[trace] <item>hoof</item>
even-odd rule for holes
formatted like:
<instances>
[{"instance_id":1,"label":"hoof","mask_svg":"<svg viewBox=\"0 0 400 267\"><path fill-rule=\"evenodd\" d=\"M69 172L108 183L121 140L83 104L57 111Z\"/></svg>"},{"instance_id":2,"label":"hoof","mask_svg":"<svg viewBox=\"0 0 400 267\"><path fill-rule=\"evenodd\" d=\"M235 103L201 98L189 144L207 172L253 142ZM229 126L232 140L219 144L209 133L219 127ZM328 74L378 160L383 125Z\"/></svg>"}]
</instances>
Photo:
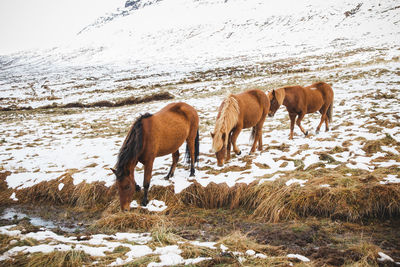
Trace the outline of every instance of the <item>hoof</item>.
<instances>
[{"instance_id":1,"label":"hoof","mask_svg":"<svg viewBox=\"0 0 400 267\"><path fill-rule=\"evenodd\" d=\"M237 154L236 152L236 155L241 155L241 151L240 150Z\"/></svg>"},{"instance_id":2,"label":"hoof","mask_svg":"<svg viewBox=\"0 0 400 267\"><path fill-rule=\"evenodd\" d=\"M143 207L147 206L148 202L147 200L143 199L141 203L141 204Z\"/></svg>"},{"instance_id":3,"label":"hoof","mask_svg":"<svg viewBox=\"0 0 400 267\"><path fill-rule=\"evenodd\" d=\"M136 192L139 192L141 189L139 185L136 185L135 188Z\"/></svg>"},{"instance_id":4,"label":"hoof","mask_svg":"<svg viewBox=\"0 0 400 267\"><path fill-rule=\"evenodd\" d=\"M318 135L319 134L319 130L316 130L315 134Z\"/></svg>"},{"instance_id":5,"label":"hoof","mask_svg":"<svg viewBox=\"0 0 400 267\"><path fill-rule=\"evenodd\" d=\"M309 132L307 131L306 130L305 136L308 136Z\"/></svg>"}]
</instances>

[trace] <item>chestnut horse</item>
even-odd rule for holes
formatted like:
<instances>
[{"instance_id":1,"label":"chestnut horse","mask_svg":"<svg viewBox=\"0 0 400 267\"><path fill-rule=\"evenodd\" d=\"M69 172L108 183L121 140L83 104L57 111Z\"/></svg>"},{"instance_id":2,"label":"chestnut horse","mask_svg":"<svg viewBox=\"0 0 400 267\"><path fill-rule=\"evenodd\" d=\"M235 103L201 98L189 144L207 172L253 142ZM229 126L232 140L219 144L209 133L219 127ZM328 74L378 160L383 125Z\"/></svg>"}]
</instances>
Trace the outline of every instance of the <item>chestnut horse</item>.
<instances>
[{"instance_id":1,"label":"chestnut horse","mask_svg":"<svg viewBox=\"0 0 400 267\"><path fill-rule=\"evenodd\" d=\"M291 122L289 139L293 139L294 129L294 124L296 123L305 136L309 135L300 124L306 113L313 113L318 111L322 114L320 122L316 130L317 134L325 121L326 131L329 131L329 124L332 120L333 106L334 94L330 85L324 82L318 82L306 87L296 86L291 86L273 90L269 92L269 96L271 103L271 107L269 112L269 116L272 117L281 105L284 105L289 113L290 120Z\"/></svg>"},{"instance_id":2,"label":"chestnut horse","mask_svg":"<svg viewBox=\"0 0 400 267\"><path fill-rule=\"evenodd\" d=\"M270 106L270 102L267 95L262 90L249 90L239 94L229 94L220 106L214 130L211 134L213 141L212 146L213 150L216 154L218 166L222 166L226 155L226 160L230 160L231 143L233 146L233 151L239 156L241 153L236 144L238 136L242 129L253 127L251 136L254 141L250 153L254 152L258 142L258 150L262 150L262 128Z\"/></svg>"},{"instance_id":3,"label":"chestnut horse","mask_svg":"<svg viewBox=\"0 0 400 267\"><path fill-rule=\"evenodd\" d=\"M141 205L146 206L148 202L147 196L152 174L153 163L156 157L163 156L172 153L172 164L168 174L165 178L168 179L173 176L179 157L179 147L186 141L186 153L187 161L190 162L190 176L194 176L195 171L194 167L194 163L198 161L199 149L199 118L196 110L191 106L185 103L180 102L178 103L171 103L153 115L147 113L139 117L132 126L119 152L116 169L111 169L116 176L116 181L119 193L121 209L124 211L129 209L133 196L134 190L140 191L140 187L136 183L134 177L134 169L139 161L144 165L144 179L143 184L144 190L144 194Z\"/></svg>"}]
</instances>

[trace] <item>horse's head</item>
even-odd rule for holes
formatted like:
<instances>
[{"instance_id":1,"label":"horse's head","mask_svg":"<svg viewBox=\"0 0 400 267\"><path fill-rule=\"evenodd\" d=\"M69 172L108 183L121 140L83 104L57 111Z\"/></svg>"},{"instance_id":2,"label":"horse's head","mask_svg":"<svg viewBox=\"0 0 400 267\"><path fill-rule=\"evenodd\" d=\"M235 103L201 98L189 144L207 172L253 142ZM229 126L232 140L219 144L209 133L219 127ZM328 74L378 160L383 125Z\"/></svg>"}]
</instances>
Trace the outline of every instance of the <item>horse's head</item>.
<instances>
[{"instance_id":1,"label":"horse's head","mask_svg":"<svg viewBox=\"0 0 400 267\"><path fill-rule=\"evenodd\" d=\"M217 160L217 165L221 167L224 164L227 146L226 138L227 138L225 133L217 132L215 133L211 133L212 138L213 140L212 147L214 152L215 152Z\"/></svg>"},{"instance_id":2,"label":"horse's head","mask_svg":"<svg viewBox=\"0 0 400 267\"><path fill-rule=\"evenodd\" d=\"M135 183L133 174L133 172L131 176L129 170L116 170L112 168L111 169L116 176L116 182L119 194L121 210L124 211L129 211L130 209L130 203L132 202L133 198L134 190L139 191L140 187Z\"/></svg>"},{"instance_id":3,"label":"horse's head","mask_svg":"<svg viewBox=\"0 0 400 267\"><path fill-rule=\"evenodd\" d=\"M285 92L283 88L279 89L275 89L268 93L268 94L270 101L270 109L268 115L269 117L273 117L276 112L282 104L284 100L285 96Z\"/></svg>"}]
</instances>

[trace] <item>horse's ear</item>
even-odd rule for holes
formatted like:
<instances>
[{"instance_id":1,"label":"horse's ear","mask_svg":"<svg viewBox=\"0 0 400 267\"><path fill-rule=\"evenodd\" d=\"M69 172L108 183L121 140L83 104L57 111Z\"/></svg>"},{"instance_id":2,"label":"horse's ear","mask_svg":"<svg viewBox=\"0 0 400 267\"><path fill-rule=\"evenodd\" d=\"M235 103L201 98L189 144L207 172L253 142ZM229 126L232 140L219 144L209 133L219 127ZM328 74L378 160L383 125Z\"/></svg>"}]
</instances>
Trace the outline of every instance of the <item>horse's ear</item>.
<instances>
[{"instance_id":1,"label":"horse's ear","mask_svg":"<svg viewBox=\"0 0 400 267\"><path fill-rule=\"evenodd\" d=\"M110 169L116 176L116 170L114 168L110 168Z\"/></svg>"},{"instance_id":2,"label":"horse's ear","mask_svg":"<svg viewBox=\"0 0 400 267\"><path fill-rule=\"evenodd\" d=\"M210 133L211 137L214 138L215 134L211 132Z\"/></svg>"}]
</instances>

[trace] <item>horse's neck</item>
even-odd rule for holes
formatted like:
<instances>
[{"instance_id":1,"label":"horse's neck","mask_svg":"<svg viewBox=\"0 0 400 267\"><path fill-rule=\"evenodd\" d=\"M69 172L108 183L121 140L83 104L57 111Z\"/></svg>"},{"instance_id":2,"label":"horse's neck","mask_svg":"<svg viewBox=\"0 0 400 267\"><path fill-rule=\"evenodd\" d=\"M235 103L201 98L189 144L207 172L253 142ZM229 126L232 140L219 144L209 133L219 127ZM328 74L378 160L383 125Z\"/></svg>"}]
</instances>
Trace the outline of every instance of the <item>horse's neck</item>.
<instances>
[{"instance_id":1,"label":"horse's neck","mask_svg":"<svg viewBox=\"0 0 400 267\"><path fill-rule=\"evenodd\" d=\"M283 98L282 105L287 106L289 104L288 101L288 96L287 98L288 94L286 92L286 88L284 88L283 93L284 94Z\"/></svg>"},{"instance_id":2,"label":"horse's neck","mask_svg":"<svg viewBox=\"0 0 400 267\"><path fill-rule=\"evenodd\" d=\"M227 98L222 109L221 108L220 117L221 122L220 120L221 125L225 125L227 129L226 128L227 132L231 132L229 131L235 126L237 122L237 118L239 110L239 104L236 99L232 96L228 97L230 98Z\"/></svg>"}]
</instances>

